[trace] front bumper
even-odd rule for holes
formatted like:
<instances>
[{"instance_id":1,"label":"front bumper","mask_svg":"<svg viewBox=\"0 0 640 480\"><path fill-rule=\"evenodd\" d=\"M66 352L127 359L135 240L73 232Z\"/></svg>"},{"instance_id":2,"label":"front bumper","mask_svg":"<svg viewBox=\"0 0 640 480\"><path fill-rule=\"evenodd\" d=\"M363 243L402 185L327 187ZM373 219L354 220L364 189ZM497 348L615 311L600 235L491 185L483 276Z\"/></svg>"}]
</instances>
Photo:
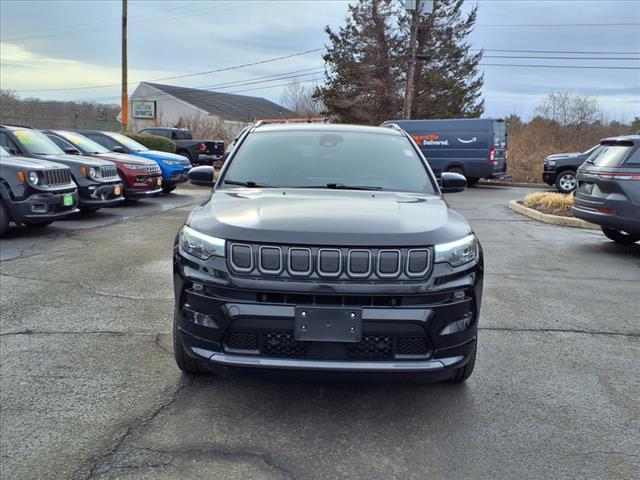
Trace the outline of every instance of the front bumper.
<instances>
[{"instance_id":1,"label":"front bumper","mask_svg":"<svg viewBox=\"0 0 640 480\"><path fill-rule=\"evenodd\" d=\"M125 198L136 198L153 197L162 193L162 178L158 174L158 176L138 178L131 182L129 186L125 188L123 194Z\"/></svg>"},{"instance_id":2,"label":"front bumper","mask_svg":"<svg viewBox=\"0 0 640 480\"><path fill-rule=\"evenodd\" d=\"M172 172L168 178L164 178L163 185L170 185L170 186L186 182L188 179L188 175L190 168L185 170L177 171Z\"/></svg>"},{"instance_id":3,"label":"front bumper","mask_svg":"<svg viewBox=\"0 0 640 480\"><path fill-rule=\"evenodd\" d=\"M227 273L224 259L214 259L205 272L177 250L174 260L175 315L178 338L188 354L212 368L247 368L337 372L408 373L433 374L434 378L443 379L468 362L476 348L477 326L481 302L483 273L481 263L450 275L448 281L432 278L422 283L351 284L269 280L262 282L234 277ZM297 340L295 330L296 306L308 308L329 307L358 309L362 319L362 340L351 343L317 341L307 342ZM446 326L465 324L450 334L441 334Z\"/></svg>"},{"instance_id":4,"label":"front bumper","mask_svg":"<svg viewBox=\"0 0 640 480\"><path fill-rule=\"evenodd\" d=\"M11 212L12 219L17 223L40 222L44 222L52 220L58 220L77 212L78 196L77 190L72 192L50 193L38 193L31 195L22 201L13 202L9 205ZM63 199L65 195L71 195L73 199L72 205L64 206Z\"/></svg>"},{"instance_id":5,"label":"front bumper","mask_svg":"<svg viewBox=\"0 0 640 480\"><path fill-rule=\"evenodd\" d=\"M543 181L548 184L548 185L553 186L555 183L557 172L555 171L544 171L542 175Z\"/></svg>"},{"instance_id":6,"label":"front bumper","mask_svg":"<svg viewBox=\"0 0 640 480\"><path fill-rule=\"evenodd\" d=\"M87 186L79 187L79 207L91 207L100 208L113 207L119 205L124 201L124 197L122 195L122 184L118 182L113 183L99 184L92 184Z\"/></svg>"}]
</instances>

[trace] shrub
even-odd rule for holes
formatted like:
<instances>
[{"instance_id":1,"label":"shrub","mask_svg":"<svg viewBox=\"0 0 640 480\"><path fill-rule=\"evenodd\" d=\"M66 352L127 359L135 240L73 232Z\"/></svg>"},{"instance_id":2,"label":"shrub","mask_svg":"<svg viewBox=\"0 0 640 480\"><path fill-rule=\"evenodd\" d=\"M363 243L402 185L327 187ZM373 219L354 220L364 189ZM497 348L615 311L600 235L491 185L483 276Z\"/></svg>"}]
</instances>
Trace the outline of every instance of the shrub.
<instances>
[{"instance_id":1,"label":"shrub","mask_svg":"<svg viewBox=\"0 0 640 480\"><path fill-rule=\"evenodd\" d=\"M131 133L129 132L121 132L125 135L137 142L143 145L152 150L156 150L163 151L171 153L175 153L176 147L175 142L171 140L164 137L153 135Z\"/></svg>"},{"instance_id":2,"label":"shrub","mask_svg":"<svg viewBox=\"0 0 640 480\"><path fill-rule=\"evenodd\" d=\"M567 195L553 192L537 192L528 195L524 198L522 203L526 206L549 214L568 216L571 216L571 208L573 205L573 196L570 194Z\"/></svg>"}]
</instances>

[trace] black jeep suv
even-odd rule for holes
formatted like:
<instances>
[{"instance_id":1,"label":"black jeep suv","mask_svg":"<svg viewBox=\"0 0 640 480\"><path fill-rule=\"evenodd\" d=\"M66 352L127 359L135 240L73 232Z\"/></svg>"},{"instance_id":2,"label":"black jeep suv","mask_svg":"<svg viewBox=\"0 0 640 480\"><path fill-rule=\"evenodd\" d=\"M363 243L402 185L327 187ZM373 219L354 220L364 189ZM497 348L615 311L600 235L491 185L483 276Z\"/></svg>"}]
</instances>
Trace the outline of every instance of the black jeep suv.
<instances>
[{"instance_id":1,"label":"black jeep suv","mask_svg":"<svg viewBox=\"0 0 640 480\"><path fill-rule=\"evenodd\" d=\"M8 232L9 222L30 227L42 227L78 211L76 207L78 199L76 187L68 167L44 160L37 160L14 156L10 156L7 151L0 147L0 238Z\"/></svg>"},{"instance_id":2,"label":"black jeep suv","mask_svg":"<svg viewBox=\"0 0 640 480\"><path fill-rule=\"evenodd\" d=\"M184 372L224 372L237 367L309 371L404 374L421 379L463 381L470 376L475 363L477 327L483 284L483 259L481 247L465 218L447 205L429 165L412 139L395 124L386 128L341 125L289 124L281 125L257 125L243 134L227 159L209 199L193 211L176 238L174 249L174 280L175 294L174 349L176 362ZM442 191L461 191L467 186L463 176L453 173L442 173ZM213 167L204 166L191 169L190 178L194 184L213 185Z\"/></svg>"},{"instance_id":3,"label":"black jeep suv","mask_svg":"<svg viewBox=\"0 0 640 480\"><path fill-rule=\"evenodd\" d=\"M113 207L121 204L124 200L122 193L122 182L113 163L105 160L77 155L77 149L72 149L74 153L64 151L43 133L29 127L0 125L0 145L12 154L43 160L47 160L65 165L70 168L73 179L78 188L78 204L81 211L94 211L104 207Z\"/></svg>"}]
</instances>

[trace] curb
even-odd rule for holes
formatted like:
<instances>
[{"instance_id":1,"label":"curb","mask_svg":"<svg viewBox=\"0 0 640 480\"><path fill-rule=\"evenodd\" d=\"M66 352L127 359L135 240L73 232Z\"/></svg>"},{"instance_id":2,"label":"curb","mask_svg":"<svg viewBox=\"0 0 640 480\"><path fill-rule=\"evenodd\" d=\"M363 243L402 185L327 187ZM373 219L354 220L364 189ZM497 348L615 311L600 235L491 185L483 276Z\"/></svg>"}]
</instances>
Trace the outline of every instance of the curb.
<instances>
[{"instance_id":1,"label":"curb","mask_svg":"<svg viewBox=\"0 0 640 480\"><path fill-rule=\"evenodd\" d=\"M509 208L514 211L528 217L545 223L563 226L567 226L579 228L592 229L600 229L599 226L574 217L565 217L556 215L546 214L522 205L516 200L511 200L508 205Z\"/></svg>"},{"instance_id":2,"label":"curb","mask_svg":"<svg viewBox=\"0 0 640 480\"><path fill-rule=\"evenodd\" d=\"M489 186L499 186L514 187L527 188L544 189L548 190L549 189L553 189L553 187L543 183L528 183L516 182L484 181L480 181L478 185Z\"/></svg>"}]
</instances>

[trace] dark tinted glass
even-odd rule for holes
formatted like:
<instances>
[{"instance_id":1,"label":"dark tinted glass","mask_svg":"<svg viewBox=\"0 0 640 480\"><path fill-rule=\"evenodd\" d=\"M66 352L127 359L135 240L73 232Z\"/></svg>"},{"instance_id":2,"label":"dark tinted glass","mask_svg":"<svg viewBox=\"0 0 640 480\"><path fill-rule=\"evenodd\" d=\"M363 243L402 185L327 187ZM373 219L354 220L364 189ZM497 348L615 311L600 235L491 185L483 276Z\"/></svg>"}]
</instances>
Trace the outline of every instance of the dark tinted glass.
<instances>
[{"instance_id":1,"label":"dark tinted glass","mask_svg":"<svg viewBox=\"0 0 640 480\"><path fill-rule=\"evenodd\" d=\"M233 159L224 181L245 182L249 181L270 186L287 187L323 187L329 184L375 188L383 190L434 193L433 187L427 170L407 139L398 135L345 132L313 131L291 131L287 132L259 132L249 135Z\"/></svg>"},{"instance_id":2,"label":"dark tinted glass","mask_svg":"<svg viewBox=\"0 0 640 480\"><path fill-rule=\"evenodd\" d=\"M588 158L585 162L598 166L619 166L624 160L632 148L632 146L628 146L615 144L611 145L603 144L601 149L596 149Z\"/></svg>"}]
</instances>

